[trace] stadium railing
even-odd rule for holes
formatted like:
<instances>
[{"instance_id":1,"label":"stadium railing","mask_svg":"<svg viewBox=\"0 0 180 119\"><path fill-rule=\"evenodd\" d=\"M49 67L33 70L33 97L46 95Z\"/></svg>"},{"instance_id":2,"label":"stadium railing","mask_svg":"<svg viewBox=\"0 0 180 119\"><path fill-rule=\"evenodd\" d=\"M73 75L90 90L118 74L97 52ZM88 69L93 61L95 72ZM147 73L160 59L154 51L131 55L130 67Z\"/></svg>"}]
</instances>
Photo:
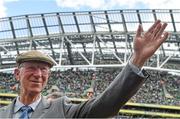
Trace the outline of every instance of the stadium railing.
<instances>
[{"instance_id":1,"label":"stadium railing","mask_svg":"<svg viewBox=\"0 0 180 119\"><path fill-rule=\"evenodd\" d=\"M180 112L180 106L161 105L155 104L151 104L137 103L127 102L124 107L125 107L125 108L122 108L119 112L120 115L139 115L156 117L169 118L180 118L180 113L172 113L173 111ZM11 99L15 98L18 95L16 94L12 94L0 93L0 99L10 98ZM168 110L172 111L170 113L168 112L164 112L164 111L162 112L152 111L137 110L136 108L138 108L139 107L143 109L147 109L148 107L148 110L151 109L155 109L155 110L157 109L164 110ZM88 100L86 99L70 98L69 99L74 103L78 103ZM0 105L7 105L11 103L11 100L0 100ZM135 109L130 109L132 108L127 109L129 108L126 109L126 107L130 107L134 107Z\"/></svg>"}]
</instances>

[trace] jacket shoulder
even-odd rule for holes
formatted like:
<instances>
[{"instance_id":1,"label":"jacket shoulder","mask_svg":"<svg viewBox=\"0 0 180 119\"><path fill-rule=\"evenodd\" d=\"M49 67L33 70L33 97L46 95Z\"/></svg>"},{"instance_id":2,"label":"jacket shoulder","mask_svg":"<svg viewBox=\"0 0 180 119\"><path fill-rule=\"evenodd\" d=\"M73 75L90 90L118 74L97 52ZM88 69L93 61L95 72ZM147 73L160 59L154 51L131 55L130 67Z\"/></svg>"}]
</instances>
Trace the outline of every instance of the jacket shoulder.
<instances>
[{"instance_id":1,"label":"jacket shoulder","mask_svg":"<svg viewBox=\"0 0 180 119\"><path fill-rule=\"evenodd\" d=\"M5 115L5 118L7 114L7 110L8 106L3 106L5 107L1 107L0 110L0 118L4 117Z\"/></svg>"},{"instance_id":2,"label":"jacket shoulder","mask_svg":"<svg viewBox=\"0 0 180 119\"><path fill-rule=\"evenodd\" d=\"M6 110L8 106L5 106L3 107L0 108L0 113Z\"/></svg>"}]
</instances>

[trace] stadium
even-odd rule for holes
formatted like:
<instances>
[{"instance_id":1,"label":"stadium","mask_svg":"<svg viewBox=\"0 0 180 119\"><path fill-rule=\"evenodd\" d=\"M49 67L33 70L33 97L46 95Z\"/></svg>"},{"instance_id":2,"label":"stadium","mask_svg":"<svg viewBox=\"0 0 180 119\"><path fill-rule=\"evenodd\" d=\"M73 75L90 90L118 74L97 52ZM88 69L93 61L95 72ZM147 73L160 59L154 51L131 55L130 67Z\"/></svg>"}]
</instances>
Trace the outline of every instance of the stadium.
<instances>
[{"instance_id":1,"label":"stadium","mask_svg":"<svg viewBox=\"0 0 180 119\"><path fill-rule=\"evenodd\" d=\"M13 70L16 66L15 61L16 55L29 50L38 50L52 57L58 63L52 69L52 73L48 84L42 94L46 96L56 91L61 92L68 97L75 103L79 103L88 99L87 92L91 91L95 97L102 93L131 58L133 50L133 40L138 24L142 24L145 31L158 19L168 23L167 31L171 34L166 41L153 56L146 63L144 67L150 75L139 91L133 96L119 112L117 118L125 117L126 118L154 117L163 118L176 118L180 117L180 35L180 10L176 9L127 9L125 10L110 10L88 11L60 12L37 14L32 14L0 18L0 106L2 107L8 104L17 96L18 91L18 83L13 76Z\"/></svg>"}]
</instances>

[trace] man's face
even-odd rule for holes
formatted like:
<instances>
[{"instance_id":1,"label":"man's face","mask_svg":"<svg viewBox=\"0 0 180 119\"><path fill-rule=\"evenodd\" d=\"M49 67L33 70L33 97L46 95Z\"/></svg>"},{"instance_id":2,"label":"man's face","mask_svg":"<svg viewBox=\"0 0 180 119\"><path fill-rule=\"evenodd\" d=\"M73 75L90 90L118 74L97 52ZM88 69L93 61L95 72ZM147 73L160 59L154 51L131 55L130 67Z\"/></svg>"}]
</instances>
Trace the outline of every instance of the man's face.
<instances>
[{"instance_id":1,"label":"man's face","mask_svg":"<svg viewBox=\"0 0 180 119\"><path fill-rule=\"evenodd\" d=\"M93 92L88 92L87 94L88 98L92 98L93 96Z\"/></svg>"},{"instance_id":2,"label":"man's face","mask_svg":"<svg viewBox=\"0 0 180 119\"><path fill-rule=\"evenodd\" d=\"M23 93L33 93L31 94L35 93L36 94L41 93L41 92L46 85L50 74L50 69L48 65L48 64L41 62L36 62L33 61L29 62L25 62L20 65L19 68L15 69L15 73L14 71L17 80L19 81L21 86L20 87L20 92Z\"/></svg>"}]
</instances>

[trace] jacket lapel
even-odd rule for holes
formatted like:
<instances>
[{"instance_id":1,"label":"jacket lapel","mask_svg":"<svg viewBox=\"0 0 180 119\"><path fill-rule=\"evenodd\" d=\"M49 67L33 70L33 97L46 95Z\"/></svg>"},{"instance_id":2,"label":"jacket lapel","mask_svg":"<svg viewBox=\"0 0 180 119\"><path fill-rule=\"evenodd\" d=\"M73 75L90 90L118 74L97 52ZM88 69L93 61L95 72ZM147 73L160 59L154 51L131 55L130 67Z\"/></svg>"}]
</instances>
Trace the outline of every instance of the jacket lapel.
<instances>
[{"instance_id":1,"label":"jacket lapel","mask_svg":"<svg viewBox=\"0 0 180 119\"><path fill-rule=\"evenodd\" d=\"M32 114L31 118L37 118L42 116L42 114L43 116L46 111L47 113L49 106L50 108L50 103L48 103L46 99L42 96L42 98L40 102Z\"/></svg>"},{"instance_id":2,"label":"jacket lapel","mask_svg":"<svg viewBox=\"0 0 180 119\"><path fill-rule=\"evenodd\" d=\"M2 114L3 116L1 117L6 118L12 118L13 116L13 112L16 99L14 99L11 104L7 106L3 109L3 113Z\"/></svg>"}]
</instances>

